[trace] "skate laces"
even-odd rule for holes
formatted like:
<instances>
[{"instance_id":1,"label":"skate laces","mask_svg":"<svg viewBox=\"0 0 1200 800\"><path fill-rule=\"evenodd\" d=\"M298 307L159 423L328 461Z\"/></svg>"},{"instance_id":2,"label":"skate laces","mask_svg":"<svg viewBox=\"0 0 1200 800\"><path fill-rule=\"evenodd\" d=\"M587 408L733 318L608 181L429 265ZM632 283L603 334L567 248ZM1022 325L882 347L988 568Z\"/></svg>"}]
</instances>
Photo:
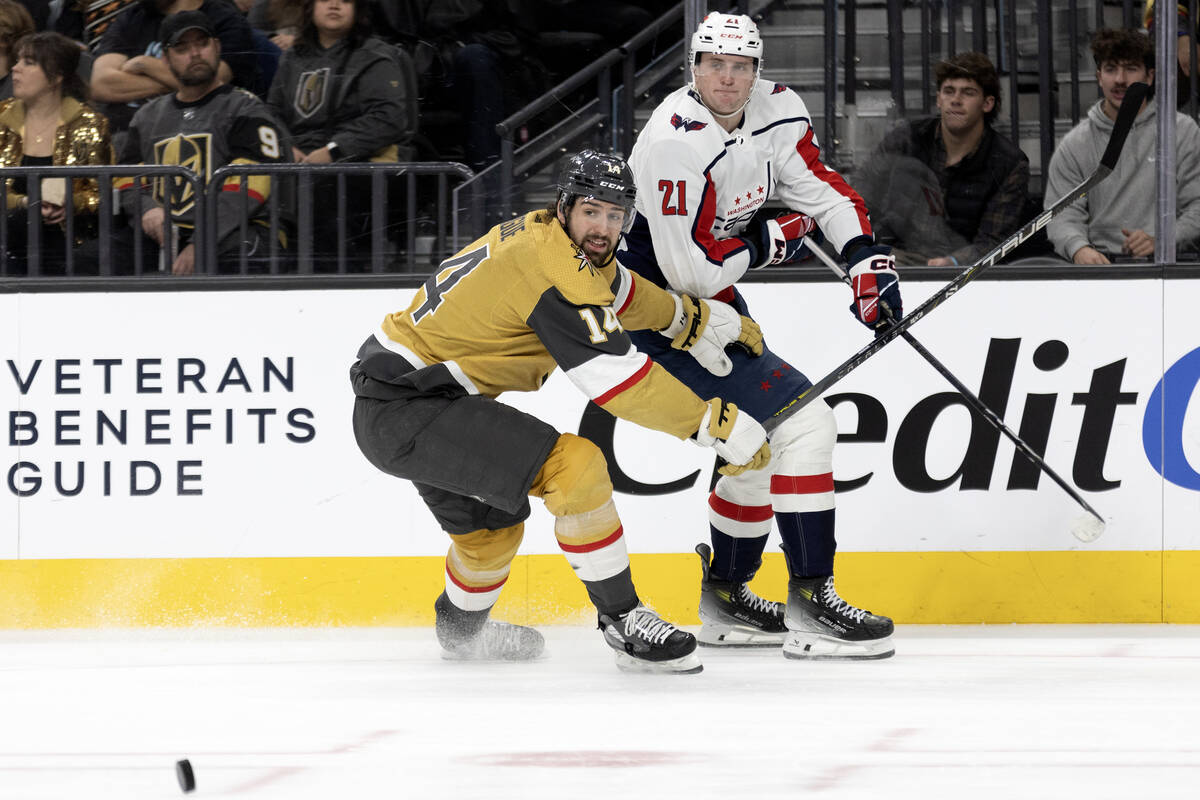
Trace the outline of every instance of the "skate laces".
<instances>
[{"instance_id":1,"label":"skate laces","mask_svg":"<svg viewBox=\"0 0 1200 800\"><path fill-rule=\"evenodd\" d=\"M765 614L777 614L777 604L759 596L749 589L748 585L744 583L739 585L737 596L739 600L753 611Z\"/></svg>"},{"instance_id":2,"label":"skate laces","mask_svg":"<svg viewBox=\"0 0 1200 800\"><path fill-rule=\"evenodd\" d=\"M833 610L853 619L857 623L861 623L869 611L857 608L840 598L834 586L832 575L826 581L822 588L821 596L824 603Z\"/></svg>"},{"instance_id":3,"label":"skate laces","mask_svg":"<svg viewBox=\"0 0 1200 800\"><path fill-rule=\"evenodd\" d=\"M674 625L662 619L652 610L644 606L639 605L629 612L624 621L624 632L627 639L636 636L656 645L665 641L676 629Z\"/></svg>"}]
</instances>

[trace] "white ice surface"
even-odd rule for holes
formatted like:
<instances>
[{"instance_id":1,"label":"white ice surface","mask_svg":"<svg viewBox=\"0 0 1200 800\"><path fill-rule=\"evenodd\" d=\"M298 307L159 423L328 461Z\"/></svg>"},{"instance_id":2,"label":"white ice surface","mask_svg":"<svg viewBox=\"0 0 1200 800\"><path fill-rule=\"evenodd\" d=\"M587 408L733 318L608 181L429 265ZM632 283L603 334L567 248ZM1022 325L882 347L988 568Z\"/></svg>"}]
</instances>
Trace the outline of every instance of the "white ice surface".
<instances>
[{"instance_id":1,"label":"white ice surface","mask_svg":"<svg viewBox=\"0 0 1200 800\"><path fill-rule=\"evenodd\" d=\"M194 798L495 798L631 800L673 798L1200 798L1200 629L1188 626L908 626L897 630L895 659L850 663L786 661L778 651L701 651L706 671L694 676L625 675L617 670L597 631L548 626L548 657L531 664L467 664L442 661L430 629L0 633L0 799L180 798L173 763L189 757L198 778Z\"/></svg>"}]
</instances>

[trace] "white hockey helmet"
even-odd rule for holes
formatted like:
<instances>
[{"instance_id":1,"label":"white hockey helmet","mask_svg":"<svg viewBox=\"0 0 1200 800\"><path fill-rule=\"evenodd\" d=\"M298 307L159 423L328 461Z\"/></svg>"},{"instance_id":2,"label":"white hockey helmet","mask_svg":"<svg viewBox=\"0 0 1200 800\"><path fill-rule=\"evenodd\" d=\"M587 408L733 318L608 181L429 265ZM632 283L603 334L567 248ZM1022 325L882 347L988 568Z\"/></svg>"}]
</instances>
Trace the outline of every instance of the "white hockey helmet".
<instances>
[{"instance_id":1,"label":"white hockey helmet","mask_svg":"<svg viewBox=\"0 0 1200 800\"><path fill-rule=\"evenodd\" d=\"M748 15L732 15L713 12L706 15L691 38L691 64L695 65L701 53L727 54L731 55L746 56L755 59L757 72L761 74L763 53L762 40L757 26Z\"/></svg>"}]
</instances>

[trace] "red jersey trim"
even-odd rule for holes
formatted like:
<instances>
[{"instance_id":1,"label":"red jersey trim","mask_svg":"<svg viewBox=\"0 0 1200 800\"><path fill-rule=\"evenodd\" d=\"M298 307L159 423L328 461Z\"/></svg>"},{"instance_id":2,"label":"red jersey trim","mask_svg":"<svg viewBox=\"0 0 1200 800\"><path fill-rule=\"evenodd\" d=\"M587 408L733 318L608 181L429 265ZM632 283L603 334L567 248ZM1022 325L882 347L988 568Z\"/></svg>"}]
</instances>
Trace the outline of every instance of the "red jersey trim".
<instances>
[{"instance_id":1,"label":"red jersey trim","mask_svg":"<svg viewBox=\"0 0 1200 800\"><path fill-rule=\"evenodd\" d=\"M644 364L632 375L629 378L593 399L596 404L602 405L610 401L642 380L650 371L654 363L650 357L646 356Z\"/></svg>"}]
</instances>

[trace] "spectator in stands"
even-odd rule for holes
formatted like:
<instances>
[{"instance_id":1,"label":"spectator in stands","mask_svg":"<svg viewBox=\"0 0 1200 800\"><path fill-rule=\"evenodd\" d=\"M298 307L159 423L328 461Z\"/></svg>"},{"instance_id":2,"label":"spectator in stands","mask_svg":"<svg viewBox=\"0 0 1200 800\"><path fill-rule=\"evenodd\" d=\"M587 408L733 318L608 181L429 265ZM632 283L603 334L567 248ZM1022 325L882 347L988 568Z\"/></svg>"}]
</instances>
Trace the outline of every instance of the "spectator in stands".
<instances>
[{"instance_id":1,"label":"spectator in stands","mask_svg":"<svg viewBox=\"0 0 1200 800\"><path fill-rule=\"evenodd\" d=\"M9 167L104 165L113 163L107 119L86 106L86 87L77 72L81 51L75 42L56 33L44 32L23 37L12 50L16 57L12 72L14 97L0 104L0 166ZM66 238L66 180L46 178L41 181L42 271L52 273L62 271L68 244ZM7 180L9 272L26 272L28 189L24 176ZM95 235L99 196L97 180L78 177L71 182L74 246Z\"/></svg>"},{"instance_id":2,"label":"spectator in stands","mask_svg":"<svg viewBox=\"0 0 1200 800\"><path fill-rule=\"evenodd\" d=\"M514 13L510 5L516 0L500 0L488 3L466 3L459 0L430 0L416 17L418 46L413 55L421 78L422 114L429 110L456 112L457 118L438 134L437 155L460 161L456 153L447 152L447 143L463 148L462 160L475 171L482 170L500 158L500 138L494 127L507 116L533 100L552 84L532 45L536 33L533 16Z\"/></svg>"},{"instance_id":3,"label":"spectator in stands","mask_svg":"<svg viewBox=\"0 0 1200 800\"><path fill-rule=\"evenodd\" d=\"M855 183L872 212L877 240L893 244L898 262L947 267L973 263L1021 225L1030 175L1028 159L1017 146L991 126L1001 106L1000 84L994 66L985 55L973 51L955 55L935 66L937 117L902 122L884 138Z\"/></svg>"},{"instance_id":4,"label":"spectator in stands","mask_svg":"<svg viewBox=\"0 0 1200 800\"><path fill-rule=\"evenodd\" d=\"M371 36L365 3L352 0L304 0L300 33L293 48L284 54L268 97L271 110L289 129L293 138L292 157L300 163L317 165L335 162L398 161L398 148L407 148L417 122L411 118L408 88L415 80L402 74L402 63L395 47ZM370 246L369 225L370 182L364 175L350 181L347 244L352 257L366 255ZM315 252L337 253L337 215L320 214L315 221ZM336 182L330 177L317 183L315 191L323 197L326 191L336 191Z\"/></svg>"},{"instance_id":5,"label":"spectator in stands","mask_svg":"<svg viewBox=\"0 0 1200 800\"><path fill-rule=\"evenodd\" d=\"M1156 175L1154 164L1157 143L1156 110L1152 101L1145 101L1138 115L1112 175L1048 224L1048 236L1059 256L1079 264L1110 264L1114 258L1152 258L1155 249ZM1047 207L1096 170L1127 87L1135 82L1152 83L1154 58L1151 42L1144 33L1123 29L1105 29L1096 33L1091 44L1102 98L1088 110L1087 118L1066 134L1052 156L1047 175L1045 202ZM1183 247L1200 237L1200 127L1183 113L1176 113L1177 241Z\"/></svg>"},{"instance_id":6,"label":"spectator in stands","mask_svg":"<svg viewBox=\"0 0 1200 800\"><path fill-rule=\"evenodd\" d=\"M0 72L4 73L0 81L0 99L12 98L12 79L11 70L15 61L14 47L17 41L35 31L33 20L26 8L15 0L0 0Z\"/></svg>"},{"instance_id":7,"label":"spectator in stands","mask_svg":"<svg viewBox=\"0 0 1200 800\"><path fill-rule=\"evenodd\" d=\"M122 164L188 165L206 184L217 169L228 164L277 163L287 161L291 146L286 132L262 101L251 93L223 82L220 77L221 45L217 27L200 11L185 11L168 16L161 25L159 37L164 59L179 90L146 103L134 116L119 159ZM132 224L115 235L109 246L116 266L133 264L134 236L142 236L146 253L176 275L192 274L196 268L194 234L196 198L189 183L173 179L125 181L121 186L122 202ZM237 271L243 247L253 269L266 268L270 249L267 203L273 183L267 176L227 177L222 186L215 224L218 255L223 271ZM178 242L167 241L164 220L169 211ZM244 240L241 233L242 221L249 219ZM245 200L242 195L243 177L247 185ZM282 228L280 246L286 243Z\"/></svg>"},{"instance_id":8,"label":"spectator in stands","mask_svg":"<svg viewBox=\"0 0 1200 800\"><path fill-rule=\"evenodd\" d=\"M293 46L299 33L303 16L303 0L254 0L247 16L252 27L266 33L277 47L285 51Z\"/></svg>"},{"instance_id":9,"label":"spectator in stands","mask_svg":"<svg viewBox=\"0 0 1200 800\"><path fill-rule=\"evenodd\" d=\"M92 97L105 105L101 110L109 117L119 153L121 135L128 127L135 111L150 99L178 90L180 86L166 65L157 34L165 16L187 10L199 10L207 16L220 42L222 58L218 76L221 80L257 92L261 91L251 29L244 16L227 0L138 0L112 20L97 47L91 82Z\"/></svg>"},{"instance_id":10,"label":"spectator in stands","mask_svg":"<svg viewBox=\"0 0 1200 800\"><path fill-rule=\"evenodd\" d=\"M1176 3L1176 13L1177 57L1178 61L1177 78L1177 107L1182 108L1189 100L1191 91L1190 74L1192 52L1196 49L1194 32L1196 28L1190 20L1187 3ZM1143 23L1153 38L1155 29L1155 19L1154 0L1147 0L1143 18Z\"/></svg>"}]
</instances>

